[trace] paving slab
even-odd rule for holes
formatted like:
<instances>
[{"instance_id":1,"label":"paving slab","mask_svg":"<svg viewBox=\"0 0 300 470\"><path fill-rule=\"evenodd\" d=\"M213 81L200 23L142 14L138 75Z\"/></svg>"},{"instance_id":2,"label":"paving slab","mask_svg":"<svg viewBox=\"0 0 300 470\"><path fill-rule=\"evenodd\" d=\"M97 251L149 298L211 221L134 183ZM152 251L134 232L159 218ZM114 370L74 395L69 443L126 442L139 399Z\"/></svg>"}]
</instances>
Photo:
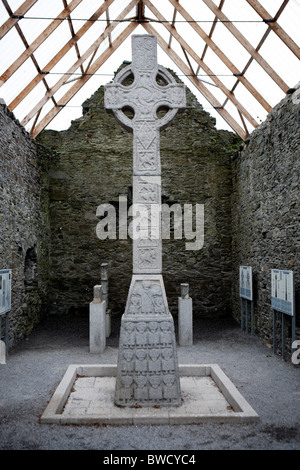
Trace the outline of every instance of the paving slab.
<instances>
[{"instance_id":1,"label":"paving slab","mask_svg":"<svg viewBox=\"0 0 300 470\"><path fill-rule=\"evenodd\" d=\"M253 422L259 419L258 415L232 383L217 364L199 365L192 365L179 365L181 393L181 406L144 407L140 406L122 407L114 405L114 398L117 369L117 365L70 365L40 419L41 424L105 424L116 425L159 424L195 424L203 422L233 422L246 423Z\"/></svg>"},{"instance_id":2,"label":"paving slab","mask_svg":"<svg viewBox=\"0 0 300 470\"><path fill-rule=\"evenodd\" d=\"M182 376L181 365L189 366L190 372L185 375L194 375L195 365L217 364L258 414L260 419L246 424L242 421L205 422L179 425L172 424L160 425L153 424L125 425L64 425L50 424L41 424L40 418L58 387L70 364L89 364L91 371L95 364L108 365L105 375L114 370L108 366L117 363L120 323L119 319L112 318L112 333L108 339L105 352L98 356L89 353L89 323L87 315L61 316L53 315L46 318L29 337L8 353L6 365L0 365L0 450L96 450L106 452L164 451L168 452L214 450L300 450L300 365L294 366L288 357L284 362L281 356L273 354L272 349L266 341L246 332L230 318L210 319L194 318L193 346L178 347L179 369ZM82 365L79 375L86 375L87 369ZM204 455L201 451L201 463Z\"/></svg>"}]
</instances>

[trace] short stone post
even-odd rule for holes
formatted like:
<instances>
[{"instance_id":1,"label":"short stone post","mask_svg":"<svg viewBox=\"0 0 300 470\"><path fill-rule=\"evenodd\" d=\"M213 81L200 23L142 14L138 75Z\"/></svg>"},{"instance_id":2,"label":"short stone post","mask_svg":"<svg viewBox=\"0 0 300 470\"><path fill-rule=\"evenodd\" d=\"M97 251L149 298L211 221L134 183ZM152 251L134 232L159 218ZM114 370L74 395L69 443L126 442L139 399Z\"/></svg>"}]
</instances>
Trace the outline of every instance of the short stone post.
<instances>
[{"instance_id":1,"label":"short stone post","mask_svg":"<svg viewBox=\"0 0 300 470\"><path fill-rule=\"evenodd\" d=\"M102 299L102 286L97 284L94 288L94 296L93 300L90 304L90 315L89 348L89 352L95 354L99 354L103 353L106 347L106 301Z\"/></svg>"},{"instance_id":2,"label":"short stone post","mask_svg":"<svg viewBox=\"0 0 300 470\"><path fill-rule=\"evenodd\" d=\"M0 340L0 364L6 364L6 346L4 341Z\"/></svg>"},{"instance_id":3,"label":"short stone post","mask_svg":"<svg viewBox=\"0 0 300 470\"><path fill-rule=\"evenodd\" d=\"M181 285L181 297L178 298L178 319L179 341L179 346L188 346L193 345L193 329L192 306L192 298L189 297L189 284L183 283Z\"/></svg>"},{"instance_id":4,"label":"short stone post","mask_svg":"<svg viewBox=\"0 0 300 470\"><path fill-rule=\"evenodd\" d=\"M111 332L111 318L110 311L108 308L108 263L102 263L101 266L101 278L102 294L102 298L106 303L106 319L105 317L106 323L106 335L107 339L110 336Z\"/></svg>"}]
</instances>

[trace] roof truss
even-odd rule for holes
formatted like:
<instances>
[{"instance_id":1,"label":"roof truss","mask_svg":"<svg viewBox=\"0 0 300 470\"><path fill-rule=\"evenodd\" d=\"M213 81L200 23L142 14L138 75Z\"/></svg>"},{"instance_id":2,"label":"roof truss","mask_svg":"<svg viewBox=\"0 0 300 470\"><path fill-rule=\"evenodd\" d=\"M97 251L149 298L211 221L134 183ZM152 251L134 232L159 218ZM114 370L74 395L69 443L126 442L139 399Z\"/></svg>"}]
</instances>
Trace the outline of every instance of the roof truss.
<instances>
[{"instance_id":1,"label":"roof truss","mask_svg":"<svg viewBox=\"0 0 300 470\"><path fill-rule=\"evenodd\" d=\"M23 23L39 0L26 0L13 12L11 5L14 0L1 0L9 18L0 27L0 41L14 28L23 44L24 49L2 73L0 80L0 87L6 84L14 85L14 76L26 61L31 61L36 71L35 76L29 79L24 78L21 91L16 92L8 105L10 110L16 112L26 97L42 83L44 87L44 93L34 100L19 119L24 126L30 126L30 132L35 138L73 98L76 94L96 73L140 24L150 34L156 34L159 45L205 99L222 117L232 129L244 139L249 136L249 128L256 128L259 123L255 115L250 111L246 100L242 100L237 93L237 89L245 89L254 103L267 113L273 108L254 82L247 75L250 67L254 62L284 94L294 83L288 83L260 52L271 31L299 61L300 55L299 48L296 43L278 22L290 0L282 0L279 8L272 17L259 0L243 0L252 10L265 26L265 30L257 45L249 41L236 24L224 12L225 0L201 0L212 16L210 27L205 27L183 0L166 0L173 17L166 18L156 0L127 0L122 2L122 7L115 13L118 0L104 0L95 3L96 9L89 18L84 19L80 28L74 26L76 10L85 0L61 0L61 11L37 36L31 43L22 29ZM68 40L62 39L58 49L45 66L41 66L37 57L39 49L63 22L67 22L69 29ZM247 61L242 67L231 58L223 44L214 39L221 23L247 54ZM62 74L56 82L50 82L47 76L71 51L76 59ZM101 33L88 46L83 53L80 41L88 36L89 31L98 20L105 25ZM230 83L212 67L208 55L213 53L232 79ZM185 22L187 26L199 40L191 42L182 32L176 22L179 16L181 24ZM68 90L62 94L65 85Z\"/></svg>"}]
</instances>

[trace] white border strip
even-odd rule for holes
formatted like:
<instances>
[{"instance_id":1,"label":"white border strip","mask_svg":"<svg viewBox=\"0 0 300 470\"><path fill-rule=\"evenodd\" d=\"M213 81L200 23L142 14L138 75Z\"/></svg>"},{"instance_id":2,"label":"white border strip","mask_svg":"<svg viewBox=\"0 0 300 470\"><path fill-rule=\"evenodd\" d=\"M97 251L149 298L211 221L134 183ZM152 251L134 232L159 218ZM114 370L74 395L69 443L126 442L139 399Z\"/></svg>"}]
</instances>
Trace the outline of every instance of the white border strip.
<instances>
[{"instance_id":1,"label":"white border strip","mask_svg":"<svg viewBox=\"0 0 300 470\"><path fill-rule=\"evenodd\" d=\"M92 377L115 377L117 373L117 366L109 364L107 365L70 365L53 395L39 421L44 424L108 424L112 425L147 424L195 424L203 422L250 422L257 421L259 417L252 407L251 407L234 385L217 364L199 365L179 365L179 372L180 376L211 376L230 405L234 410L227 414L190 414L170 411L166 408L162 408L155 410L145 408L143 415L139 409L139 416L134 416L134 409L130 408L127 413L125 408L120 409L120 417L117 412L112 416L89 416L67 417L62 414L64 406L67 400L77 376Z\"/></svg>"}]
</instances>

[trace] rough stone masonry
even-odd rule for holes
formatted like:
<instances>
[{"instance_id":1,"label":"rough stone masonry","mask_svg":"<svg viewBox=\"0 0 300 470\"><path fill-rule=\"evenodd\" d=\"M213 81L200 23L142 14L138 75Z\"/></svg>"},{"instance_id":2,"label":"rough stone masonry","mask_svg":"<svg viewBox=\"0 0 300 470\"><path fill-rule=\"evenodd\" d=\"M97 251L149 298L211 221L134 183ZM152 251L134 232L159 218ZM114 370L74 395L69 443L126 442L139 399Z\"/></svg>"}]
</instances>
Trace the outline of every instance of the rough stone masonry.
<instances>
[{"instance_id":1,"label":"rough stone masonry","mask_svg":"<svg viewBox=\"0 0 300 470\"><path fill-rule=\"evenodd\" d=\"M185 108L185 85L177 84L168 72L157 64L157 50L156 37L151 35L134 36L132 38L132 64L119 72L113 83L106 86L105 93L105 107L113 111L117 120L126 128L133 131L133 203L135 212L140 215L139 233L133 236L133 274L124 315L122 316L115 398L115 404L129 406L177 405L181 403L180 385L173 318L169 311L162 275L162 245L160 217L151 217L153 213L160 214L161 200L161 173L159 143L159 131L171 122L178 110ZM169 110L162 118L158 119L157 110L163 106ZM129 107L133 110L135 116L131 119L124 114L123 110ZM122 85L131 73L134 77L133 83L128 86ZM157 77L163 78L165 86L157 84Z\"/></svg>"}]
</instances>

